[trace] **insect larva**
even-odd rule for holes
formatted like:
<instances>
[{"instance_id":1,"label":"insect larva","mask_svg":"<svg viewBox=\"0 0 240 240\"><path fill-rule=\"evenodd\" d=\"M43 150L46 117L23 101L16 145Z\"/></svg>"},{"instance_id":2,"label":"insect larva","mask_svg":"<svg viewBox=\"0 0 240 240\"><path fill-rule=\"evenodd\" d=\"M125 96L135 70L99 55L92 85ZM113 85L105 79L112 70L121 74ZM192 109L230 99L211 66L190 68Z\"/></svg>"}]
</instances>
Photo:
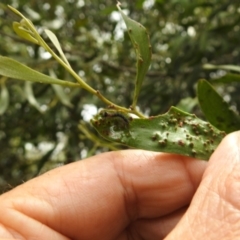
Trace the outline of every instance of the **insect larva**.
<instances>
[{"instance_id":1,"label":"insect larva","mask_svg":"<svg viewBox=\"0 0 240 240\"><path fill-rule=\"evenodd\" d=\"M123 125L126 129L129 125L129 119L124 115L118 112L111 113L109 112L104 112L103 115L103 117L108 118L116 118L120 119L121 123L120 125Z\"/></svg>"}]
</instances>

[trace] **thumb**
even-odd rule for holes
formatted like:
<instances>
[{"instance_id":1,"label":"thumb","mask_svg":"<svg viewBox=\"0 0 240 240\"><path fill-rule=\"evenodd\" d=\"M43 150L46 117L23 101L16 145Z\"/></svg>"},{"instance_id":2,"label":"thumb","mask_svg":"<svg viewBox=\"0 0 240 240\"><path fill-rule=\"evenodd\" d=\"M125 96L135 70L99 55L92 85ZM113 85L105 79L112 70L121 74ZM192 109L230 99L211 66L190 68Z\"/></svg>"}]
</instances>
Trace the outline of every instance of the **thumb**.
<instances>
[{"instance_id":1,"label":"thumb","mask_svg":"<svg viewBox=\"0 0 240 240\"><path fill-rule=\"evenodd\" d=\"M210 159L208 166L204 174L200 185L188 209L182 219L173 230L166 238L166 240L175 239L193 239L197 240L208 239L220 239L228 240L239 239L240 233L240 149L240 132L235 132L225 137Z\"/></svg>"}]
</instances>

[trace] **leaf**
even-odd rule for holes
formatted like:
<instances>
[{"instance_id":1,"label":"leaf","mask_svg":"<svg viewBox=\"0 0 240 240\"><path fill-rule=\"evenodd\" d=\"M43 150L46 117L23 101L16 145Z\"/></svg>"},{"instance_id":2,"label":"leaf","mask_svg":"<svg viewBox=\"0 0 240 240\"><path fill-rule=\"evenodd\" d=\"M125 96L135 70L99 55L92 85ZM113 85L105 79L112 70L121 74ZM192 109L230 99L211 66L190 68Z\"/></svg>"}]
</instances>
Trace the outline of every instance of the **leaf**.
<instances>
[{"instance_id":1,"label":"leaf","mask_svg":"<svg viewBox=\"0 0 240 240\"><path fill-rule=\"evenodd\" d=\"M200 80L198 83L197 92L199 103L202 110L205 115L206 119L213 125L219 129L228 133L235 131L240 129L240 121L239 116L238 116L231 110L230 110L228 105L223 99L215 90L206 80Z\"/></svg>"},{"instance_id":2,"label":"leaf","mask_svg":"<svg viewBox=\"0 0 240 240\"><path fill-rule=\"evenodd\" d=\"M61 103L66 106L72 108L73 106L70 100L68 95L64 92L64 90L62 86L54 85L52 85L52 89L53 88Z\"/></svg>"},{"instance_id":3,"label":"leaf","mask_svg":"<svg viewBox=\"0 0 240 240\"><path fill-rule=\"evenodd\" d=\"M0 115L3 115L7 109L9 105L9 94L6 86L5 83L2 83L1 87L0 102Z\"/></svg>"},{"instance_id":4,"label":"leaf","mask_svg":"<svg viewBox=\"0 0 240 240\"><path fill-rule=\"evenodd\" d=\"M194 98L189 97L181 99L179 103L178 103L176 107L185 112L192 112L193 108L198 104L197 98Z\"/></svg>"},{"instance_id":5,"label":"leaf","mask_svg":"<svg viewBox=\"0 0 240 240\"><path fill-rule=\"evenodd\" d=\"M27 12L27 14L32 18L30 19L35 19L33 20L37 21L41 20L41 15L37 12L32 9L26 5L24 7L25 12Z\"/></svg>"},{"instance_id":6,"label":"leaf","mask_svg":"<svg viewBox=\"0 0 240 240\"><path fill-rule=\"evenodd\" d=\"M70 65L63 52L60 44L55 34L51 31L47 29L45 29L45 32L54 45L58 51L60 55L66 64L70 67Z\"/></svg>"},{"instance_id":7,"label":"leaf","mask_svg":"<svg viewBox=\"0 0 240 240\"><path fill-rule=\"evenodd\" d=\"M229 83L236 82L240 82L240 74L227 73L227 74L224 75L224 76L214 79L212 79L212 82L215 83Z\"/></svg>"},{"instance_id":8,"label":"leaf","mask_svg":"<svg viewBox=\"0 0 240 240\"><path fill-rule=\"evenodd\" d=\"M71 103L70 99L64 91L63 87L61 86L56 85L52 85L52 87L58 98L62 104L68 107L72 108L74 106ZM50 69L50 71L49 69L50 76L55 77L56 77L56 75L54 71Z\"/></svg>"},{"instance_id":9,"label":"leaf","mask_svg":"<svg viewBox=\"0 0 240 240\"><path fill-rule=\"evenodd\" d=\"M23 26L22 25L22 24L17 22L13 22L13 28L16 34L20 37L33 43L38 44L39 44L38 40L35 38L33 36L31 32ZM22 19L21 23L23 21Z\"/></svg>"},{"instance_id":10,"label":"leaf","mask_svg":"<svg viewBox=\"0 0 240 240\"><path fill-rule=\"evenodd\" d=\"M44 112L41 107L39 103L36 99L34 95L32 87L32 83L30 82L26 82L25 85L24 89L25 91L26 96L29 103L31 105L35 108L41 113L45 113Z\"/></svg>"},{"instance_id":11,"label":"leaf","mask_svg":"<svg viewBox=\"0 0 240 240\"><path fill-rule=\"evenodd\" d=\"M139 23L131 19L124 14L120 7L120 3L118 3L117 6L124 20L127 27L128 33L130 37L131 41L136 53L137 61L137 73L136 77L135 84L134 96L132 106L134 109L136 106L137 102L140 92L142 84L142 83L149 68L151 61L151 47L148 33L147 32L145 27L144 27Z\"/></svg>"},{"instance_id":12,"label":"leaf","mask_svg":"<svg viewBox=\"0 0 240 240\"><path fill-rule=\"evenodd\" d=\"M21 23L15 22L13 24L13 28L17 35L18 35L26 40L27 40L36 44L42 45L39 41L39 40L41 41L42 40L34 26L32 22L22 14L16 9L9 5L8 4L8 8L12 11L17 15L23 19L19 22Z\"/></svg>"},{"instance_id":13,"label":"leaf","mask_svg":"<svg viewBox=\"0 0 240 240\"><path fill-rule=\"evenodd\" d=\"M204 67L202 68L207 69L211 69L209 70L218 69L230 71L233 71L240 72L240 68L239 66L231 65L218 65L206 64L202 66Z\"/></svg>"},{"instance_id":14,"label":"leaf","mask_svg":"<svg viewBox=\"0 0 240 240\"><path fill-rule=\"evenodd\" d=\"M35 175L33 176L36 177L40 174L40 173L46 163L51 160L51 156L53 155L54 151L55 150L57 145L54 145L53 148L46 152L41 158L41 159L38 160L37 165L37 171Z\"/></svg>"},{"instance_id":15,"label":"leaf","mask_svg":"<svg viewBox=\"0 0 240 240\"><path fill-rule=\"evenodd\" d=\"M162 152L174 153L201 159L206 161L221 141L225 134L224 132L220 131L209 123L203 121L195 116L195 115L184 112L172 106L167 113L146 119L134 119L127 115L126 113L114 110L103 110L98 114L91 121L92 124L101 135L108 140L126 145L130 147L135 148L153 151Z\"/></svg>"},{"instance_id":16,"label":"leaf","mask_svg":"<svg viewBox=\"0 0 240 240\"><path fill-rule=\"evenodd\" d=\"M27 81L44 83L49 84L54 84L71 87L80 87L79 83L75 83L58 79L56 79L36 71L10 58L0 56L0 75L5 76L11 78Z\"/></svg>"}]
</instances>

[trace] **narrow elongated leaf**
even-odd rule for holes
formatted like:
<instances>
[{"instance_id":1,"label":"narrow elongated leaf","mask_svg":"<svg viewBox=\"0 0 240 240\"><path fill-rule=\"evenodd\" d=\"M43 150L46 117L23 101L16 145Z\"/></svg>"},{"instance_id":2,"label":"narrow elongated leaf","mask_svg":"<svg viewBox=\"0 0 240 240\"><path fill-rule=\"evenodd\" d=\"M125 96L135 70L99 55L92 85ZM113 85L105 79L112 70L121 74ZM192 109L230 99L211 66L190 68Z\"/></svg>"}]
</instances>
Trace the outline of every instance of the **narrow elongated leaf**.
<instances>
[{"instance_id":1,"label":"narrow elongated leaf","mask_svg":"<svg viewBox=\"0 0 240 240\"><path fill-rule=\"evenodd\" d=\"M124 14L120 7L120 3L118 3L117 6L124 20L127 27L127 30L136 53L137 59L137 73L135 83L134 97L132 107L135 108L142 84L151 62L151 47L150 43L149 36L145 27L144 27L139 23L131 19Z\"/></svg>"},{"instance_id":2,"label":"narrow elongated leaf","mask_svg":"<svg viewBox=\"0 0 240 240\"><path fill-rule=\"evenodd\" d=\"M226 73L228 74L226 74L223 76L212 80L213 83L229 83L236 82L240 82L240 74Z\"/></svg>"},{"instance_id":3,"label":"narrow elongated leaf","mask_svg":"<svg viewBox=\"0 0 240 240\"><path fill-rule=\"evenodd\" d=\"M66 106L72 108L73 106L68 95L64 92L64 90L62 86L54 85L52 85L52 89L53 88L61 103Z\"/></svg>"},{"instance_id":4,"label":"narrow elongated leaf","mask_svg":"<svg viewBox=\"0 0 240 240\"><path fill-rule=\"evenodd\" d=\"M68 107L72 108L74 106L71 103L70 99L66 93L64 92L64 88L62 86L56 85L52 85L52 87L58 98L62 104ZM52 77L56 77L56 75L54 71L50 69L49 72L50 76Z\"/></svg>"},{"instance_id":5,"label":"narrow elongated leaf","mask_svg":"<svg viewBox=\"0 0 240 240\"><path fill-rule=\"evenodd\" d=\"M196 117L195 115L184 112L172 106L171 109L165 114L153 117L149 117L148 119L134 119L122 112L114 110L103 110L98 114L91 121L92 124L101 135L108 140L126 145L133 148L143 149L152 151L174 153L198 158L203 160L207 160L225 135L225 133L217 129L209 123L203 121Z\"/></svg>"},{"instance_id":6,"label":"narrow elongated leaf","mask_svg":"<svg viewBox=\"0 0 240 240\"><path fill-rule=\"evenodd\" d=\"M7 109L9 105L9 95L8 90L5 84L6 83L2 83L1 87L0 102L0 115L3 115Z\"/></svg>"},{"instance_id":7,"label":"narrow elongated leaf","mask_svg":"<svg viewBox=\"0 0 240 240\"><path fill-rule=\"evenodd\" d=\"M55 34L51 31L47 29L45 29L45 32L54 45L58 51L60 55L64 61L69 67L70 65L63 52L60 44Z\"/></svg>"},{"instance_id":8,"label":"narrow elongated leaf","mask_svg":"<svg viewBox=\"0 0 240 240\"><path fill-rule=\"evenodd\" d=\"M179 103L178 103L176 107L180 109L185 112L193 112L193 108L198 104L198 101L196 97L194 98L189 97L181 99Z\"/></svg>"},{"instance_id":9,"label":"narrow elongated leaf","mask_svg":"<svg viewBox=\"0 0 240 240\"><path fill-rule=\"evenodd\" d=\"M233 71L240 72L240 68L239 66L231 65L218 65L206 64L202 66L204 67L203 68L212 70L217 69L225 70L229 71Z\"/></svg>"},{"instance_id":10,"label":"narrow elongated leaf","mask_svg":"<svg viewBox=\"0 0 240 240\"><path fill-rule=\"evenodd\" d=\"M30 82L25 82L25 86L24 88L27 100L28 100L29 104L33 106L35 108L41 113L45 112L42 110L40 105L36 98L35 98L32 87L32 83Z\"/></svg>"},{"instance_id":11,"label":"narrow elongated leaf","mask_svg":"<svg viewBox=\"0 0 240 240\"><path fill-rule=\"evenodd\" d=\"M45 164L49 161L50 161L51 157L53 154L54 150L55 150L57 145L55 145L55 146L44 154L41 159L38 160L37 165L37 171L35 175L35 177L38 176Z\"/></svg>"},{"instance_id":12,"label":"narrow elongated leaf","mask_svg":"<svg viewBox=\"0 0 240 240\"><path fill-rule=\"evenodd\" d=\"M213 125L219 129L229 133L240 129L240 121L239 116L237 116L231 109L230 110L228 105L223 99L209 83L205 80L200 80L198 84L197 93L200 106L207 120Z\"/></svg>"},{"instance_id":13,"label":"narrow elongated leaf","mask_svg":"<svg viewBox=\"0 0 240 240\"><path fill-rule=\"evenodd\" d=\"M33 36L29 30L23 27L21 23L15 22L13 22L13 28L16 34L20 37L26 40L36 44L39 44L38 40L35 38Z\"/></svg>"},{"instance_id":14,"label":"narrow elongated leaf","mask_svg":"<svg viewBox=\"0 0 240 240\"><path fill-rule=\"evenodd\" d=\"M5 76L11 78L27 81L44 83L49 84L54 84L71 87L80 87L79 83L74 83L67 81L62 80L53 78L51 77L36 71L10 58L6 57L0 56L0 75Z\"/></svg>"}]
</instances>

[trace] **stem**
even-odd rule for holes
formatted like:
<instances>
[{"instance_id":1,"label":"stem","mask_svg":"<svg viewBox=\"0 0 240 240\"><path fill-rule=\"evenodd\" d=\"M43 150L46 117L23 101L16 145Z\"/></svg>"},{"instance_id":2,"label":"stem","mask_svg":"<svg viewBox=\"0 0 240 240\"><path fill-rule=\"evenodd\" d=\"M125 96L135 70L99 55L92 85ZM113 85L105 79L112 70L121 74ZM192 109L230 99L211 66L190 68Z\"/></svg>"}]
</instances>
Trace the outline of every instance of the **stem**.
<instances>
[{"instance_id":1,"label":"stem","mask_svg":"<svg viewBox=\"0 0 240 240\"><path fill-rule=\"evenodd\" d=\"M99 90L96 90L83 81L83 79L72 69L70 65L66 65L66 63L53 52L51 48L47 45L45 41L41 38L41 40L44 44L44 46L43 46L60 64L76 79L80 86L92 94L96 96L105 103L110 106L114 107L114 108L125 112L132 113L136 115L141 118L145 118L146 117L135 109L131 110L120 106L115 104L106 98L101 94Z\"/></svg>"},{"instance_id":2,"label":"stem","mask_svg":"<svg viewBox=\"0 0 240 240\"><path fill-rule=\"evenodd\" d=\"M140 117L138 118L142 118L144 119L147 117L145 116L141 113L138 111L134 109L133 111L132 109L132 113L133 113L138 116Z\"/></svg>"},{"instance_id":3,"label":"stem","mask_svg":"<svg viewBox=\"0 0 240 240\"><path fill-rule=\"evenodd\" d=\"M127 113L132 113L136 115L140 118L146 118L144 115L135 109L136 103L136 101L133 103L134 107L130 109L123 107L120 106L113 103L102 95L98 90L96 90L90 86L73 70L68 61L61 58L53 51L39 34L38 32L31 21L27 19L24 15L14 8L8 5L9 8L15 13L25 20L28 27L32 32L32 36L37 40L39 45L43 47L46 51L50 53L54 59L58 62L75 78L78 83L64 82L60 83L62 84L56 83L63 86L75 87L79 87L79 86L83 88L92 94L96 96L102 101L108 105L111 106L116 109L119 110L123 111Z\"/></svg>"}]
</instances>

